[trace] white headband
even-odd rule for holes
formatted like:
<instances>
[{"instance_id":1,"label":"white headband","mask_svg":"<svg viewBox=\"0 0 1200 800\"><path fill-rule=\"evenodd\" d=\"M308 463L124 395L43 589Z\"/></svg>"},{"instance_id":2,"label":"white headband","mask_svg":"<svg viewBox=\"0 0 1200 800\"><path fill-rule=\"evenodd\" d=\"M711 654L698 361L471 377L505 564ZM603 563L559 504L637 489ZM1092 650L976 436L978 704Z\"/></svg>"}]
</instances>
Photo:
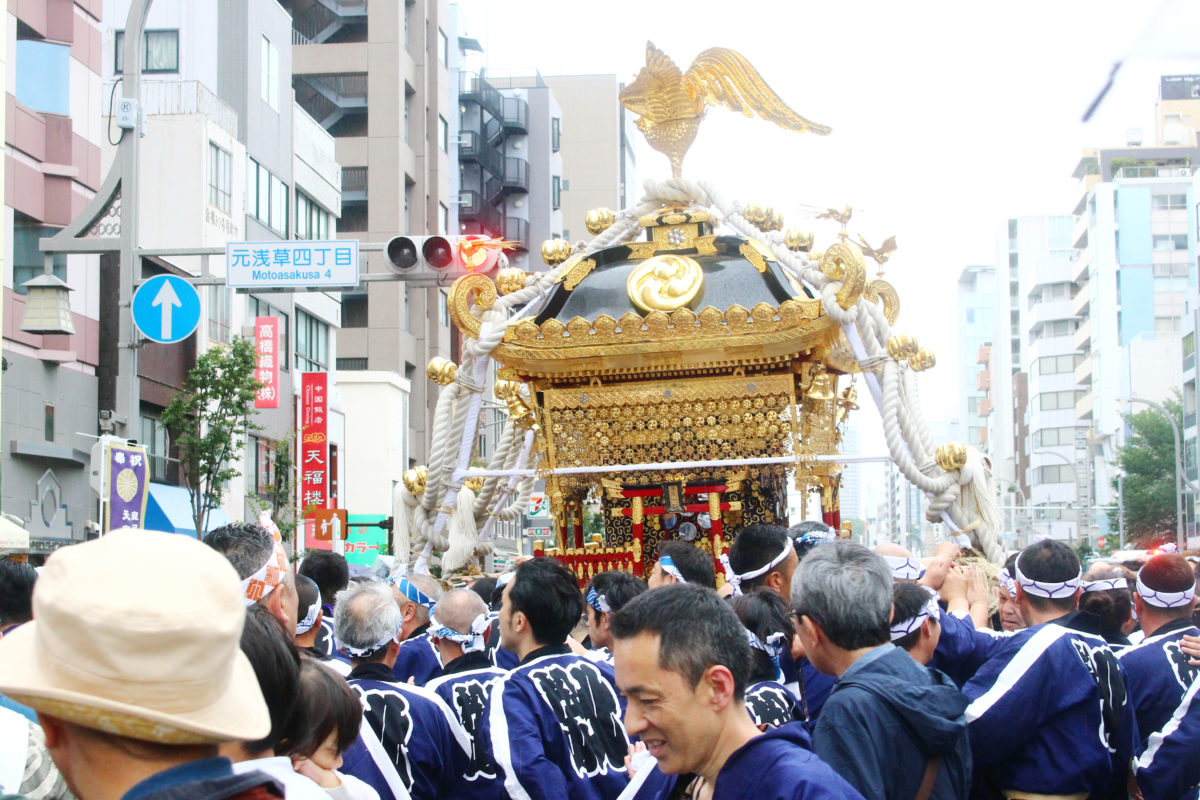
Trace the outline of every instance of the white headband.
<instances>
[{"instance_id":1,"label":"white headband","mask_svg":"<svg viewBox=\"0 0 1200 800\"><path fill-rule=\"evenodd\" d=\"M1016 598L1016 583L1009 572L1010 571L1006 568L1000 570L998 578L1010 598Z\"/></svg>"},{"instance_id":2,"label":"white headband","mask_svg":"<svg viewBox=\"0 0 1200 800\"><path fill-rule=\"evenodd\" d=\"M923 576L925 571L919 559L915 557L883 556L884 559L888 564L892 570L894 578L900 580L916 580Z\"/></svg>"},{"instance_id":3,"label":"white headband","mask_svg":"<svg viewBox=\"0 0 1200 800\"><path fill-rule=\"evenodd\" d=\"M456 642L462 645L464 653L476 652L484 650L486 646L485 634L490 630L490 618L486 613L478 615L472 623L468 632L460 633L437 621L435 617L431 616L430 621L431 636Z\"/></svg>"},{"instance_id":4,"label":"white headband","mask_svg":"<svg viewBox=\"0 0 1200 800\"><path fill-rule=\"evenodd\" d=\"M1082 571L1074 578L1068 581L1052 582L1042 582L1028 578L1020 571L1019 558L1014 562L1015 580L1027 594L1053 599L1071 597L1079 587Z\"/></svg>"},{"instance_id":5,"label":"white headband","mask_svg":"<svg viewBox=\"0 0 1200 800\"><path fill-rule=\"evenodd\" d=\"M295 631L296 635L300 635L306 633L311 630L316 623L317 618L321 611L321 600L319 594L317 599L310 605L304 618L298 622Z\"/></svg>"},{"instance_id":6,"label":"white headband","mask_svg":"<svg viewBox=\"0 0 1200 800\"><path fill-rule=\"evenodd\" d=\"M1182 592L1165 592L1152 589L1144 583L1139 572L1136 583L1137 591L1146 603L1161 608L1175 608L1187 605L1195 599L1195 584Z\"/></svg>"},{"instance_id":7,"label":"white headband","mask_svg":"<svg viewBox=\"0 0 1200 800\"><path fill-rule=\"evenodd\" d=\"M720 554L720 560L725 574L726 580L733 588L733 596L741 596L740 584L745 581L754 579L766 574L783 561L794 550L791 540L787 539L781 553L772 560L760 568L739 574L733 571L726 553Z\"/></svg>"},{"instance_id":8,"label":"white headband","mask_svg":"<svg viewBox=\"0 0 1200 800\"><path fill-rule=\"evenodd\" d=\"M1122 589L1128 589L1128 584L1127 579L1123 577L1112 579L1102 579L1082 582L1082 590L1084 593Z\"/></svg>"},{"instance_id":9,"label":"white headband","mask_svg":"<svg viewBox=\"0 0 1200 800\"><path fill-rule=\"evenodd\" d=\"M765 642L752 631L746 628L746 631L751 648L764 652L778 665L783 652L785 633L781 632L776 632L768 635Z\"/></svg>"},{"instance_id":10,"label":"white headband","mask_svg":"<svg viewBox=\"0 0 1200 800\"><path fill-rule=\"evenodd\" d=\"M898 640L918 629L926 619L938 617L940 613L940 607L938 603L938 597L936 593L931 593L930 597L913 618L890 626L890 637L893 642Z\"/></svg>"},{"instance_id":11,"label":"white headband","mask_svg":"<svg viewBox=\"0 0 1200 800\"><path fill-rule=\"evenodd\" d=\"M271 537L273 542L272 549L264 564L251 575L240 582L246 607L253 606L272 592L284 579L288 565L287 555L282 543L281 533L265 509L259 516L257 522Z\"/></svg>"},{"instance_id":12,"label":"white headband","mask_svg":"<svg viewBox=\"0 0 1200 800\"><path fill-rule=\"evenodd\" d=\"M356 648L341 642L341 649L351 656L358 658L364 658L369 656L388 646L391 642L395 641L402 629L402 620L394 633L378 642L363 648Z\"/></svg>"},{"instance_id":13,"label":"white headband","mask_svg":"<svg viewBox=\"0 0 1200 800\"><path fill-rule=\"evenodd\" d=\"M509 583L515 576L515 570L509 570L511 571L504 572L497 576L497 587L503 587Z\"/></svg>"},{"instance_id":14,"label":"white headband","mask_svg":"<svg viewBox=\"0 0 1200 800\"><path fill-rule=\"evenodd\" d=\"M659 560L659 565L662 571L674 577L677 582L682 583L688 583L674 562L670 555L662 555Z\"/></svg>"}]
</instances>

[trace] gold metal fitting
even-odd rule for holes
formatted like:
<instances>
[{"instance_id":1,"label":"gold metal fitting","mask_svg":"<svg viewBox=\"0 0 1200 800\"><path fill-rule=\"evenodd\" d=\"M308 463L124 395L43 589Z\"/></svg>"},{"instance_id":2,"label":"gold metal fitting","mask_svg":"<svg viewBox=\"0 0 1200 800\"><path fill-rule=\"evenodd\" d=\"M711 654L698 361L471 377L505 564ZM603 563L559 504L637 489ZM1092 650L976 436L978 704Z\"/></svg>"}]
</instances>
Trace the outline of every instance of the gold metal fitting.
<instances>
[{"instance_id":1,"label":"gold metal fitting","mask_svg":"<svg viewBox=\"0 0 1200 800\"><path fill-rule=\"evenodd\" d=\"M473 476L464 480L463 483L464 487L468 488L477 493L481 491L486 480L485 476Z\"/></svg>"},{"instance_id":2,"label":"gold metal fitting","mask_svg":"<svg viewBox=\"0 0 1200 800\"><path fill-rule=\"evenodd\" d=\"M919 372L932 368L936 363L936 358L933 352L925 348L921 348L917 353L909 358L909 363L912 369Z\"/></svg>"},{"instance_id":3,"label":"gold metal fitting","mask_svg":"<svg viewBox=\"0 0 1200 800\"><path fill-rule=\"evenodd\" d=\"M428 470L426 466L422 465L405 471L402 475L402 480L405 487L413 496L420 496L425 491L428 477Z\"/></svg>"},{"instance_id":4,"label":"gold metal fitting","mask_svg":"<svg viewBox=\"0 0 1200 800\"><path fill-rule=\"evenodd\" d=\"M428 364L426 372L428 379L442 386L446 386L453 381L458 369L458 365L448 359L441 357L434 357Z\"/></svg>"},{"instance_id":5,"label":"gold metal fitting","mask_svg":"<svg viewBox=\"0 0 1200 800\"><path fill-rule=\"evenodd\" d=\"M836 380L833 375L826 373L821 373L813 377L811 384L808 390L805 394L805 398L814 400L827 401L835 399L836 395Z\"/></svg>"},{"instance_id":6,"label":"gold metal fitting","mask_svg":"<svg viewBox=\"0 0 1200 800\"><path fill-rule=\"evenodd\" d=\"M812 232L805 231L795 228L789 228L784 235L784 241L785 245L790 251L797 252L811 252L814 242L814 236Z\"/></svg>"},{"instance_id":7,"label":"gold metal fitting","mask_svg":"<svg viewBox=\"0 0 1200 800\"><path fill-rule=\"evenodd\" d=\"M615 215L613 211L605 207L601 207L587 211L585 218L586 227L590 234L594 235L598 235L612 225L615 221Z\"/></svg>"},{"instance_id":8,"label":"gold metal fitting","mask_svg":"<svg viewBox=\"0 0 1200 800\"><path fill-rule=\"evenodd\" d=\"M783 219L782 214L770 207L765 209L765 217L760 229L765 232L782 230L783 226Z\"/></svg>"},{"instance_id":9,"label":"gold metal fitting","mask_svg":"<svg viewBox=\"0 0 1200 800\"><path fill-rule=\"evenodd\" d=\"M914 338L906 334L897 334L889 339L887 347L889 355L897 361L903 361L915 355L919 352L919 348Z\"/></svg>"},{"instance_id":10,"label":"gold metal fitting","mask_svg":"<svg viewBox=\"0 0 1200 800\"><path fill-rule=\"evenodd\" d=\"M499 294L504 295L510 294L524 288L527 275L527 273L519 268L509 267L499 271L496 280L497 290Z\"/></svg>"},{"instance_id":11,"label":"gold metal fitting","mask_svg":"<svg viewBox=\"0 0 1200 800\"><path fill-rule=\"evenodd\" d=\"M513 397L519 396L519 392L520 382L513 380L499 379L494 382L494 394L498 399L507 400Z\"/></svg>"},{"instance_id":12,"label":"gold metal fitting","mask_svg":"<svg viewBox=\"0 0 1200 800\"><path fill-rule=\"evenodd\" d=\"M571 245L566 239L550 239L543 242L541 249L541 254L544 262L550 266L555 266L562 263L570 257L571 253Z\"/></svg>"},{"instance_id":13,"label":"gold metal fitting","mask_svg":"<svg viewBox=\"0 0 1200 800\"><path fill-rule=\"evenodd\" d=\"M967 463L967 448L962 442L951 442L941 446L937 449L935 458L937 465L947 472L960 469Z\"/></svg>"}]
</instances>

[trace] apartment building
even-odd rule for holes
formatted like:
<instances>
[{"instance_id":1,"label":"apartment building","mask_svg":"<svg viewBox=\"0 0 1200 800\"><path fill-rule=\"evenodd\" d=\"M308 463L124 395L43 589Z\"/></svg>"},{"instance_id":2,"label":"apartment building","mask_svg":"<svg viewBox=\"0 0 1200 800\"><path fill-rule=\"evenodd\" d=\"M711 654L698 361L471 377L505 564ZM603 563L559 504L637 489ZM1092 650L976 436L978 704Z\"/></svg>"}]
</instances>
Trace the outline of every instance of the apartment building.
<instances>
[{"instance_id":1,"label":"apartment building","mask_svg":"<svg viewBox=\"0 0 1200 800\"><path fill-rule=\"evenodd\" d=\"M22 521L30 535L32 552L43 553L84 538L90 520L95 520L95 498L88 486L89 452L97 426L97 371L101 359L97 291L98 256L85 255L55 256L51 263L51 274L71 288L69 307L62 309L58 323L39 327L26 320L29 281L43 275L46 266L37 241L65 227L99 187L102 179L101 150L102 0L54 3L15 3L8 6L6 17L5 190L3 248L3 391L0 508Z\"/></svg>"},{"instance_id":2,"label":"apartment building","mask_svg":"<svg viewBox=\"0 0 1200 800\"><path fill-rule=\"evenodd\" d=\"M988 406L991 374L980 361L981 350L990 344L994 335L994 314L996 302L996 270L990 266L967 266L960 274L957 285L959 401L960 430L955 438L971 446L987 451L988 437L986 418L990 410Z\"/></svg>"}]
</instances>

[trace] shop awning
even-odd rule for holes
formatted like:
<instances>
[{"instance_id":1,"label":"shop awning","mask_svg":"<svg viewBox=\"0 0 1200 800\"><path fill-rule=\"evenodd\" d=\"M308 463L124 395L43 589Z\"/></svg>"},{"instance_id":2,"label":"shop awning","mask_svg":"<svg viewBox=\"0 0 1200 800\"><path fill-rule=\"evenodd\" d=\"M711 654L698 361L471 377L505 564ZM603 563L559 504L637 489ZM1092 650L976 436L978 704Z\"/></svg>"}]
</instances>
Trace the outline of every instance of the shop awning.
<instances>
[{"instance_id":1,"label":"shop awning","mask_svg":"<svg viewBox=\"0 0 1200 800\"><path fill-rule=\"evenodd\" d=\"M30 538L28 532L18 521L6 514L0 514L0 551L25 551L29 549Z\"/></svg>"},{"instance_id":2,"label":"shop awning","mask_svg":"<svg viewBox=\"0 0 1200 800\"><path fill-rule=\"evenodd\" d=\"M144 529L176 533L196 537L196 531L193 519L189 492L182 488L151 482L144 523ZM230 519L220 508L212 510L209 515L207 532L229 523Z\"/></svg>"}]
</instances>

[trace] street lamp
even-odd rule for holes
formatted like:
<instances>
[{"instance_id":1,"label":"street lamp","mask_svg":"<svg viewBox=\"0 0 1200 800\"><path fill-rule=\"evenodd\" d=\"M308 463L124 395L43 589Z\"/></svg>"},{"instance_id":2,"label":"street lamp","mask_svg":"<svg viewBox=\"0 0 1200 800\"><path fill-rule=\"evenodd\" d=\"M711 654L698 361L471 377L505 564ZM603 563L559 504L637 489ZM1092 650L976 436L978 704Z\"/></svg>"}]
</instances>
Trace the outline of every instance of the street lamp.
<instances>
[{"instance_id":1,"label":"street lamp","mask_svg":"<svg viewBox=\"0 0 1200 800\"><path fill-rule=\"evenodd\" d=\"M1180 458L1181 444L1181 437L1178 424L1172 415L1161 405L1153 401L1141 398L1118 398L1118 402L1125 402L1130 404L1139 403L1149 406L1168 420L1172 428L1174 439L1174 452L1176 491L1177 540L1180 550L1186 549L1186 539L1184 535L1182 501L1184 477ZM1190 492L1195 493L1200 491L1199 487L1186 480Z\"/></svg>"},{"instance_id":2,"label":"street lamp","mask_svg":"<svg viewBox=\"0 0 1200 800\"><path fill-rule=\"evenodd\" d=\"M1047 455L1056 458L1061 459L1062 463L1071 470L1075 483L1076 505L1079 501L1078 476L1075 463L1062 454L1049 450L1041 449L1039 450L1033 450L1031 454ZM1081 516L1077 507L1076 516L1076 529L1078 529ZM1071 541L1074 541L1074 536L1071 536Z\"/></svg>"}]
</instances>

